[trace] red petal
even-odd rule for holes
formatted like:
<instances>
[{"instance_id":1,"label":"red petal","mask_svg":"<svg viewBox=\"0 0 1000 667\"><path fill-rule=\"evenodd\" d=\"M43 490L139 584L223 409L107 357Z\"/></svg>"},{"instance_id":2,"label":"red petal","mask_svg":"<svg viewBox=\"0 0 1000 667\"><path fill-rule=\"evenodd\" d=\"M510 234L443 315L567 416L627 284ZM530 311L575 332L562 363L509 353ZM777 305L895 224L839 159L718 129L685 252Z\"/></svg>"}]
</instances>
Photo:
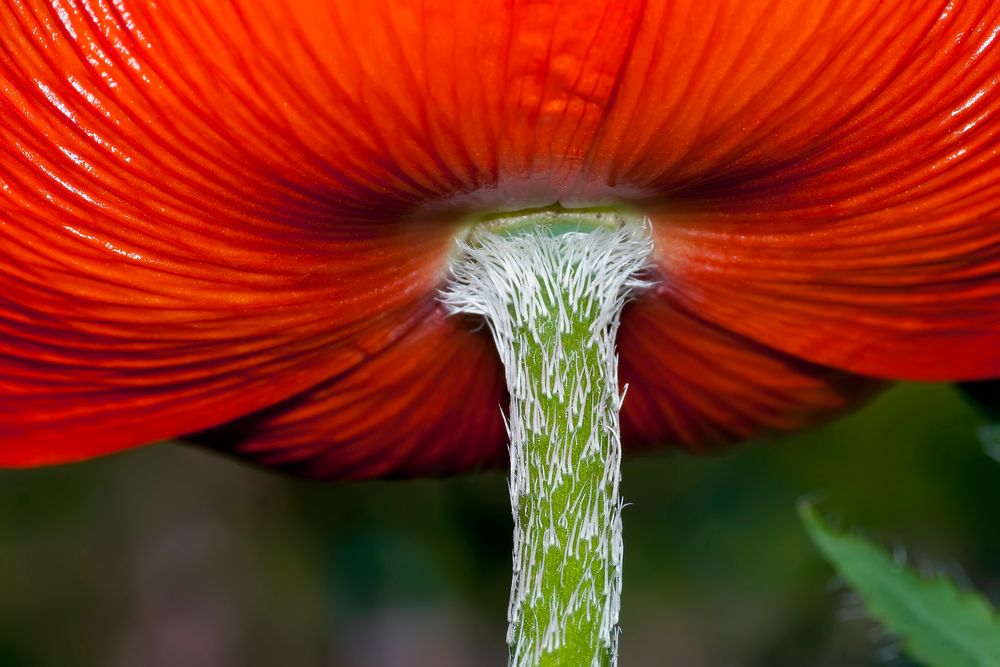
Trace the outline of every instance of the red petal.
<instances>
[{"instance_id":1,"label":"red petal","mask_svg":"<svg viewBox=\"0 0 1000 667\"><path fill-rule=\"evenodd\" d=\"M987 0L961 3L834 2L655 3L650 5L591 162L611 179L661 194L654 204L658 251L672 298L704 318L763 343L821 364L893 379L954 380L1000 376L1000 39L1000 3Z\"/></svg>"},{"instance_id":2,"label":"red petal","mask_svg":"<svg viewBox=\"0 0 1000 667\"><path fill-rule=\"evenodd\" d=\"M507 440L500 411L506 404L503 375L489 336L468 333L475 323L447 317L436 303L431 303L422 320L404 336L369 361L286 402L194 438L272 466L315 477L356 479L391 476L414 476L464 471L504 460Z\"/></svg>"},{"instance_id":3,"label":"red petal","mask_svg":"<svg viewBox=\"0 0 1000 667\"><path fill-rule=\"evenodd\" d=\"M328 377L356 368L405 333L410 317L406 303L432 292L438 276L429 270L443 254L437 246L429 258L422 247L429 239L396 239L391 248L374 243L336 265L290 252L267 257L273 246L263 239L248 237L240 247L228 246L229 266L214 265L200 252L161 248L132 233L126 246L144 257L127 269L98 245L105 235L92 246L72 235L46 237L44 253L28 244L17 248L13 263L2 269L8 289L0 299L0 435L0 464L24 465L77 459L216 424L284 399ZM201 242L201 247L219 250L220 245ZM259 252L272 266L257 264Z\"/></svg>"},{"instance_id":4,"label":"red petal","mask_svg":"<svg viewBox=\"0 0 1000 667\"><path fill-rule=\"evenodd\" d=\"M723 327L808 360L872 376L895 379L955 381L1000 376L1000 212L995 201L973 202L966 198L958 213L920 201L867 216L855 216L833 222L828 218L802 228L808 213L665 215L670 223L659 226L658 243L671 250L663 263L667 288L678 302Z\"/></svg>"},{"instance_id":5,"label":"red petal","mask_svg":"<svg viewBox=\"0 0 1000 667\"><path fill-rule=\"evenodd\" d=\"M651 443L679 443L692 450L705 451L726 444L814 425L861 403L882 387L881 383L809 363L767 347L706 322L674 301L668 290L661 286L658 294L641 299L625 311L618 341L621 383L628 385L622 416L623 437L628 449Z\"/></svg>"},{"instance_id":6,"label":"red petal","mask_svg":"<svg viewBox=\"0 0 1000 667\"><path fill-rule=\"evenodd\" d=\"M166 13L137 29L128 13L109 9L97 25L86 10L71 7L35 8L15 3L0 8L4 39L0 45L0 242L4 255L0 275L0 465L26 465L74 460L220 423L287 398L331 376L353 369L404 333L416 306L436 290L452 240L451 231L441 226L414 227L397 224L391 199L367 201L372 210L358 212L348 193L337 192L338 171L327 167L302 144L303 138L252 108L265 98L237 101L248 82L205 67L199 52L189 51ZM170 59L184 53L186 65L202 66L198 78ZM210 97L208 87L221 85L225 93ZM211 48L226 49L221 34Z\"/></svg>"}]
</instances>

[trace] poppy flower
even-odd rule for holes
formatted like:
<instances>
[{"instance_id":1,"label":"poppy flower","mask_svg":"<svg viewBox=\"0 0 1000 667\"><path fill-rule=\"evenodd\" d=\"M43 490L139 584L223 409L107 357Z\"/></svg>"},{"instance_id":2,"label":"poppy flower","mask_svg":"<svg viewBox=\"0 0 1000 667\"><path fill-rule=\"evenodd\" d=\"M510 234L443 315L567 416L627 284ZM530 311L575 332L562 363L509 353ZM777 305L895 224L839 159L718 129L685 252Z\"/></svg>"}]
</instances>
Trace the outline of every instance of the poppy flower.
<instances>
[{"instance_id":1,"label":"poppy flower","mask_svg":"<svg viewBox=\"0 0 1000 667\"><path fill-rule=\"evenodd\" d=\"M552 207L621 207L649 217L658 281L625 310L618 339L621 381L631 387L621 415L625 449L673 442L695 450L816 423L854 405L889 380L974 380L1000 376L1000 8L993 0L845 3L828 0L553 2L434 2L17 0L0 5L0 464L23 466L74 461L180 435L302 474L335 479L451 473L500 462L505 455L503 372L488 335L446 312L439 296L457 244L479 217L500 211Z\"/></svg>"}]
</instances>

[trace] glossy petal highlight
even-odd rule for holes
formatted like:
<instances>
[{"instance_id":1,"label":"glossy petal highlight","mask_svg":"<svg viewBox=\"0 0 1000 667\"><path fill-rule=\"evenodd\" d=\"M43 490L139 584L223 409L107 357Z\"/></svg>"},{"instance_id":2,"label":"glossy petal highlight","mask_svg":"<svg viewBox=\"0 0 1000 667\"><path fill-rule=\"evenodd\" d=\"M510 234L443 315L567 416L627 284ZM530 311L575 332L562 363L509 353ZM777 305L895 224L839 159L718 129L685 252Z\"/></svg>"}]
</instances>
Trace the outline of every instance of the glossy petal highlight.
<instances>
[{"instance_id":1,"label":"glossy petal highlight","mask_svg":"<svg viewBox=\"0 0 1000 667\"><path fill-rule=\"evenodd\" d=\"M13 4L0 9L0 20L11 37L0 46L0 184L0 236L5 260L0 267L0 435L0 464L25 465L75 460L213 425L279 401L359 364L406 330L407 312L436 288L452 235L440 227L416 230L379 217L393 211L391 200L360 213L336 195L337 170L326 168L289 133L269 132L267 115L249 113L236 94L216 96L214 107L170 65L172 33L165 26L138 27L129 14L111 10L97 19L86 11ZM217 69L201 70L201 84Z\"/></svg>"}]
</instances>

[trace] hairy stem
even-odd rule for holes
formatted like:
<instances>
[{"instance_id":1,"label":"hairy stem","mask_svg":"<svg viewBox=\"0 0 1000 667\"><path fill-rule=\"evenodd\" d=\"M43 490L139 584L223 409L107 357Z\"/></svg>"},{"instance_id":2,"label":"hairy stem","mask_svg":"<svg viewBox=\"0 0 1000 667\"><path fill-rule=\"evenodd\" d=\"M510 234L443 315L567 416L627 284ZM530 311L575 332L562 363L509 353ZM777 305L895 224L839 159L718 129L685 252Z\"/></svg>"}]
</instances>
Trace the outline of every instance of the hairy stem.
<instances>
[{"instance_id":1,"label":"hairy stem","mask_svg":"<svg viewBox=\"0 0 1000 667\"><path fill-rule=\"evenodd\" d=\"M543 216L540 224L519 224L500 232L479 232L453 269L454 277L445 298L452 310L486 316L502 360L511 398L508 419L511 464L510 493L514 522L514 558L508 634L510 665L578 667L616 665L622 550L621 526L619 409L623 398L618 391L615 339L622 307L631 290L644 285L635 275L644 268L651 248L643 227L625 224L616 216L598 218L582 231L566 231L567 225L551 225L551 216Z\"/></svg>"}]
</instances>

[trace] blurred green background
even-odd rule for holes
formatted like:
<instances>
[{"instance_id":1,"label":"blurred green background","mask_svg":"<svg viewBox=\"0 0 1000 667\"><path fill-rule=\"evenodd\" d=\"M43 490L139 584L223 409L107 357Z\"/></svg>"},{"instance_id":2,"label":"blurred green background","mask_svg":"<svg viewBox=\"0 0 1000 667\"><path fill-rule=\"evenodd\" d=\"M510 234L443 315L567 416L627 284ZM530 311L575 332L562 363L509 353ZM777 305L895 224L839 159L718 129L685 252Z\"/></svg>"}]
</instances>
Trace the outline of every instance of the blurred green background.
<instances>
[{"instance_id":1,"label":"blurred green background","mask_svg":"<svg viewBox=\"0 0 1000 667\"><path fill-rule=\"evenodd\" d=\"M505 476L496 474L432 481L323 485L263 472L200 450L165 444L76 466L0 473L0 666L245 667L267 666L428 667L503 665L511 532ZM711 460L670 453L631 459L624 469L626 551L621 646L622 667L758 667L906 665L889 640L875 635L805 536L795 513L795 501L807 493L823 499L822 508L889 546L906 545L908 561L926 569L949 571L997 601L1000 596L1000 463L987 456L976 436L983 420L948 386L898 386L855 415L805 434L748 445Z\"/></svg>"}]
</instances>

